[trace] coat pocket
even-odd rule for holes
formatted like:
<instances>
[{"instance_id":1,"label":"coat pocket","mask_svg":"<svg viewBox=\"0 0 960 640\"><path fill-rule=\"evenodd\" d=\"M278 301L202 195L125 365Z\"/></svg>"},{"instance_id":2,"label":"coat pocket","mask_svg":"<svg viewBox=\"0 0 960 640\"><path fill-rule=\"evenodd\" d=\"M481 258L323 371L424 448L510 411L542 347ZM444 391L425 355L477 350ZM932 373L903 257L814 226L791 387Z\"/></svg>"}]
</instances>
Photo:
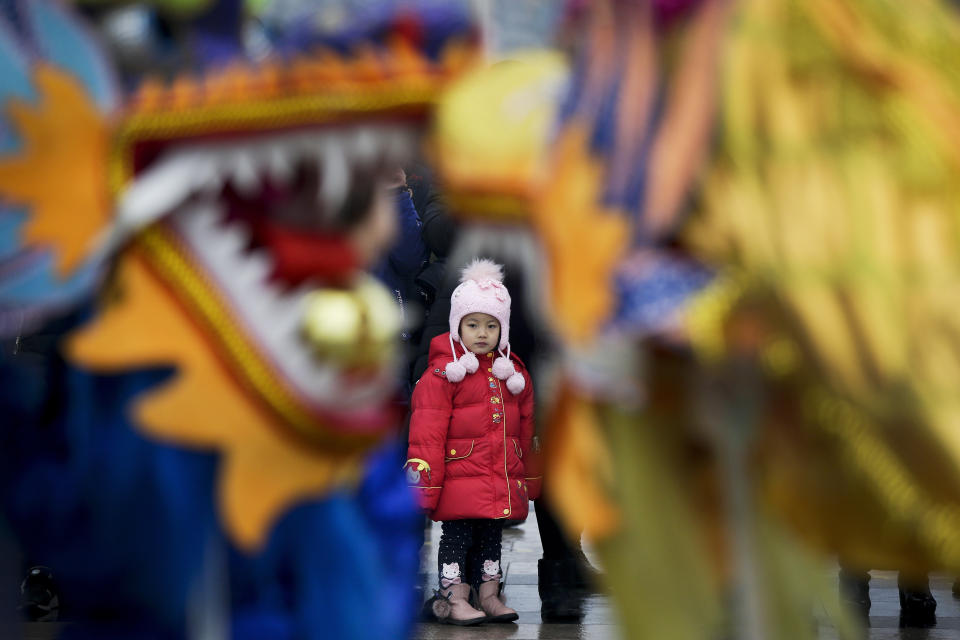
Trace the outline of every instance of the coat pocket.
<instances>
[{"instance_id":1,"label":"coat pocket","mask_svg":"<svg viewBox=\"0 0 960 640\"><path fill-rule=\"evenodd\" d=\"M463 441L448 441L445 461L461 460L467 458L472 454L475 444L475 440L469 440L469 449L464 451L467 441Z\"/></svg>"},{"instance_id":2,"label":"coat pocket","mask_svg":"<svg viewBox=\"0 0 960 640\"><path fill-rule=\"evenodd\" d=\"M512 440L517 457L521 459L523 458L523 452L516 439L510 439Z\"/></svg>"}]
</instances>

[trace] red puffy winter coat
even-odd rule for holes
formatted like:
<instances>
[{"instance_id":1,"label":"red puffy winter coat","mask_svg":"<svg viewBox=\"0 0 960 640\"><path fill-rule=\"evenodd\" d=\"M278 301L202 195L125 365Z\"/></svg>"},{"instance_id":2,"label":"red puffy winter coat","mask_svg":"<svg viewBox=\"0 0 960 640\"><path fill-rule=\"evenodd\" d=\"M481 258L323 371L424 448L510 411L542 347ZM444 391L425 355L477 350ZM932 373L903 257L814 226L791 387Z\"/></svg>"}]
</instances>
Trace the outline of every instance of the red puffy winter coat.
<instances>
[{"instance_id":1,"label":"red puffy winter coat","mask_svg":"<svg viewBox=\"0 0 960 640\"><path fill-rule=\"evenodd\" d=\"M541 478L528 473L527 468L533 468L531 447L534 433L533 413L534 405L532 383L524 365L515 355L510 354L516 370L524 376L527 385L519 395L513 395L502 381L493 376L492 369L495 353L479 356L479 369L458 383L449 382L444 375L446 365L453 359L450 350L449 332L432 339L428 367L413 391L407 466L408 482L417 490L421 507L436 521L474 518L489 519L522 519L527 517L529 500L539 496ZM460 344L455 342L458 357L465 352Z\"/></svg>"}]
</instances>

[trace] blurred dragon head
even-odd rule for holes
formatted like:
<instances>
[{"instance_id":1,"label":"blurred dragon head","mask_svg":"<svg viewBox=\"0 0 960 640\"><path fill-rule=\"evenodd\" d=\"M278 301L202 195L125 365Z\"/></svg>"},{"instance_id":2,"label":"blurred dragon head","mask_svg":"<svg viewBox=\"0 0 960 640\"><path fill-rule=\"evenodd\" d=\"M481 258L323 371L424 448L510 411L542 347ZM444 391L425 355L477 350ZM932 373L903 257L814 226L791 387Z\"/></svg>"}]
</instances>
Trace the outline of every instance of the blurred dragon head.
<instances>
[{"instance_id":1,"label":"blurred dragon head","mask_svg":"<svg viewBox=\"0 0 960 640\"><path fill-rule=\"evenodd\" d=\"M237 543L248 550L265 543L273 521L295 502L356 479L365 454L393 430L396 418L388 403L396 378L389 348L399 337L399 313L388 293L360 274L389 240L394 204L387 182L417 149L417 137L443 87L472 61L477 43L469 15L449 3L383 2L338 23L308 2L301 13L280 18L261 12L260 46L254 48L241 36L252 14L238 2L167 2L145 8L124 3L86 3L83 18L54 1L39 0L6 7L0 32L0 334L28 333L101 291L109 293L95 318L63 341L66 358L88 371L122 373L160 366L174 369L174 375L137 396L130 406L131 420L144 435L185 447L217 448L226 457L218 490L225 525ZM96 39L95 32L115 32L118 15L149 17L164 29L139 41L159 55L127 58L119 76L98 42L105 41L118 56L127 55L111 37Z\"/></svg>"},{"instance_id":2,"label":"blurred dragon head","mask_svg":"<svg viewBox=\"0 0 960 640\"><path fill-rule=\"evenodd\" d=\"M73 303L93 288L107 258L139 230L188 207L205 209L206 215L178 217L184 225L208 218L212 228L233 228L242 232L244 252L271 256L270 279L285 289L308 280L342 281L371 259L376 249L368 240L377 230L376 212L385 206L383 190L374 188L416 151L416 136L442 86L471 61L476 39L468 15L454 6L417 3L383 3L334 29L319 22L316 9L273 27L264 47L254 53L243 35L251 13L239 2L164 2L145 9L124 3L88 2L82 7L94 26L56 2L40 0L4 7L8 19L0 22L0 100L4 115L0 129L0 232L0 330L12 334ZM167 25L169 55L156 57L154 69L127 65L121 81L94 35L121 11L137 9Z\"/></svg>"}]
</instances>

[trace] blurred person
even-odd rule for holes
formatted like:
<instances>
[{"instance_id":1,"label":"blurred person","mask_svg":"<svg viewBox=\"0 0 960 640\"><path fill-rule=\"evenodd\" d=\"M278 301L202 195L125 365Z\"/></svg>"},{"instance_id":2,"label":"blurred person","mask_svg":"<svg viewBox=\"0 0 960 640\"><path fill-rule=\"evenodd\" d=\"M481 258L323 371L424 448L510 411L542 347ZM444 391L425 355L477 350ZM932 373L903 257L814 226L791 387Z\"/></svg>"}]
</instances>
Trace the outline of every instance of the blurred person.
<instances>
[{"instance_id":1,"label":"blurred person","mask_svg":"<svg viewBox=\"0 0 960 640\"><path fill-rule=\"evenodd\" d=\"M457 220L450 215L430 172L424 165L413 166L407 177L407 183L411 191L413 202L421 221L421 239L429 255L429 261L423 267L415 279L418 294L424 310L424 318L414 338L418 342L411 366L411 383L415 383L426 370L430 341L447 330L449 309L449 295L457 283L447 278L448 266L447 260L458 236L460 226Z\"/></svg>"},{"instance_id":2,"label":"blurred person","mask_svg":"<svg viewBox=\"0 0 960 640\"><path fill-rule=\"evenodd\" d=\"M898 574L898 591L901 610L900 622L902 626L912 626L926 627L935 624L937 603L930 590L929 578L926 574L912 575L900 570ZM870 574L868 570L855 568L841 561L841 567L839 573L839 587L841 599L849 605L852 610L864 619L868 619L872 603L869 593Z\"/></svg>"},{"instance_id":3,"label":"blurred person","mask_svg":"<svg viewBox=\"0 0 960 640\"><path fill-rule=\"evenodd\" d=\"M20 561L19 552L14 538L4 518L0 514L0 637L16 637L15 633L15 612L17 608L17 575L20 570Z\"/></svg>"},{"instance_id":4,"label":"blurred person","mask_svg":"<svg viewBox=\"0 0 960 640\"><path fill-rule=\"evenodd\" d=\"M413 202L411 190L407 187L406 174L403 168L398 168L387 185L394 195L396 215L396 238L382 259L372 268L371 273L388 288L398 304L402 318L403 328L401 335L405 354L410 351L406 348L421 321L423 311L419 299L415 278L430 257L422 238L420 218ZM406 374L410 364L405 362L402 369L402 397L408 403L412 387Z\"/></svg>"}]
</instances>

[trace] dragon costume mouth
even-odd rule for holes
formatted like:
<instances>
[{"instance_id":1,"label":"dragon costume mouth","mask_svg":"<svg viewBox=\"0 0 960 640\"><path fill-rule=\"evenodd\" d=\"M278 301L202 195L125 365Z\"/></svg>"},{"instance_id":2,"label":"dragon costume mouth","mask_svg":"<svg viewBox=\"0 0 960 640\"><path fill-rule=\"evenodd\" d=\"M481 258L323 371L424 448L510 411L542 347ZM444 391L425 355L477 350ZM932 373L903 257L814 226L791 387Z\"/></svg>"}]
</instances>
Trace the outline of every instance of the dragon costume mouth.
<instances>
[{"instance_id":1,"label":"dragon costume mouth","mask_svg":"<svg viewBox=\"0 0 960 640\"><path fill-rule=\"evenodd\" d=\"M476 43L451 35L433 58L403 39L391 39L382 52L363 44L345 55L324 49L282 65L276 61L259 65L240 66L199 77L180 76L165 84L147 80L135 95L115 137L108 164L108 181L118 203L113 247L187 202L207 199L229 203L228 220L245 222L252 234L253 244L271 248L283 261L272 275L294 286L310 278L317 269L327 282L356 266L333 239L363 221L379 195L376 185L410 159L420 133L445 85L475 63ZM340 253L338 264L316 264L305 255L328 253Z\"/></svg>"},{"instance_id":2,"label":"dragon costume mouth","mask_svg":"<svg viewBox=\"0 0 960 640\"><path fill-rule=\"evenodd\" d=\"M116 201L116 222L109 245L113 250L130 244L204 332L234 378L266 403L279 421L328 445L349 448L374 438L393 422L382 402L393 393L395 374L389 355L373 366L324 356L307 339L304 322L311 292L319 286L340 287L358 306L374 304L364 297L361 272L373 258L366 239L386 234L377 226L387 208L395 205L388 181L416 152L418 137L444 87L475 62L476 42L451 35L432 57L401 38L388 40L385 53L361 45L344 54L321 50L283 64L245 65L200 77L179 77L166 84L146 82L136 94L112 139L106 176ZM372 340L371 322L383 323L391 310L364 306L357 330L358 350Z\"/></svg>"},{"instance_id":3,"label":"dragon costume mouth","mask_svg":"<svg viewBox=\"0 0 960 640\"><path fill-rule=\"evenodd\" d=\"M107 169L109 185L118 202L114 248L138 231L192 200L215 200L228 203L227 220L244 222L251 231L254 245L268 246L284 260L310 253L312 244L330 251L334 237L361 223L379 195L376 185L411 158L420 129L427 124L435 102L449 83L475 64L479 45L469 29L457 31L451 25L431 54L424 47L428 40L400 28L382 42L357 42L345 52L322 48L290 59L241 64L195 76L184 74L166 82L148 80L137 90L114 136ZM309 259L306 265L281 265L273 275L293 286L311 277ZM335 280L337 273L320 265L321 276Z\"/></svg>"},{"instance_id":4,"label":"dragon costume mouth","mask_svg":"<svg viewBox=\"0 0 960 640\"><path fill-rule=\"evenodd\" d=\"M349 127L304 129L238 140L204 141L172 146L135 177L120 199L118 217L123 230L141 229L154 255L176 254L179 267L166 269L165 278L183 291L190 287L204 289L195 306L216 334L218 330L209 300L214 300L235 320L250 355L276 379L308 414L323 416L324 423L338 422L337 414L347 412L352 430L362 432L364 408L376 406L392 391L393 372L391 366L350 376L341 365L316 358L304 336L302 325L310 292L321 283L336 283L339 275L355 273L356 261L346 249L344 232L362 221L379 197L394 206L383 184L390 171L409 160L417 139L416 127L398 122L364 123ZM297 238L311 258L290 266L288 239ZM371 412L371 429L383 418ZM311 267L324 273L307 273Z\"/></svg>"},{"instance_id":5,"label":"dragon costume mouth","mask_svg":"<svg viewBox=\"0 0 960 640\"><path fill-rule=\"evenodd\" d=\"M379 125L359 124L348 129L319 129L288 132L235 141L198 142L169 149L137 176L120 200L118 215L120 225L127 230L141 228L163 217L191 200L220 200L232 203L235 217L252 219L252 212L270 210L273 222L306 232L338 231L356 222L378 181L385 173L409 160L415 146L417 131L411 126L384 123Z\"/></svg>"}]
</instances>

